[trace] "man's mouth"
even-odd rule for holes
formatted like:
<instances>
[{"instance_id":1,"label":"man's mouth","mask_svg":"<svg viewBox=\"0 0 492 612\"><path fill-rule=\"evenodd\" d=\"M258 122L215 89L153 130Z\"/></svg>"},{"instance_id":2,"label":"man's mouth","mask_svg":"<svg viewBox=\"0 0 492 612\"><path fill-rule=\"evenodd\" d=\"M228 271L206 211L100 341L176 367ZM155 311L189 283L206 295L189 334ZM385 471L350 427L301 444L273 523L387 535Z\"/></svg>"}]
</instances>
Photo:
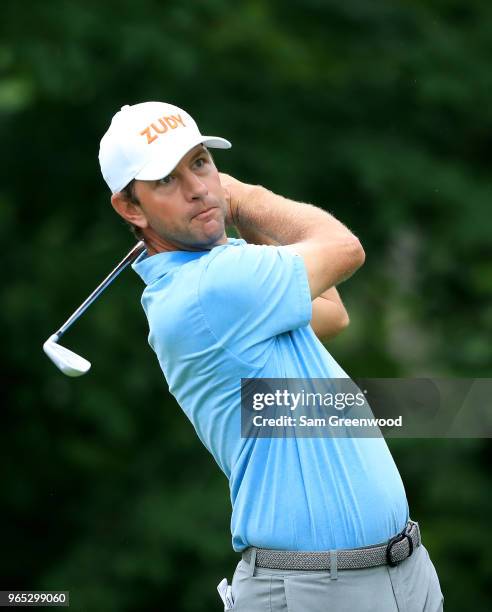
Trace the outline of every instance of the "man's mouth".
<instances>
[{"instance_id":1,"label":"man's mouth","mask_svg":"<svg viewBox=\"0 0 492 612\"><path fill-rule=\"evenodd\" d=\"M193 217L191 218L194 219L203 220L207 220L208 217L213 215L217 207L211 207L199 213Z\"/></svg>"}]
</instances>

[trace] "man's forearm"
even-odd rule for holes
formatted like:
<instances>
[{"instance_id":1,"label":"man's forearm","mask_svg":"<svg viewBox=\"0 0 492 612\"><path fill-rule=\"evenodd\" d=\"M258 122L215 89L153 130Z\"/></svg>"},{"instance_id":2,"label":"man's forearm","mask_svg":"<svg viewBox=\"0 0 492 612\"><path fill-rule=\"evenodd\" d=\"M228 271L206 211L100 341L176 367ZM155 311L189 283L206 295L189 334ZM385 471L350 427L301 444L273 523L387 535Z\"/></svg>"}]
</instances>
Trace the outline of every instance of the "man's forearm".
<instances>
[{"instance_id":1,"label":"man's forearm","mask_svg":"<svg viewBox=\"0 0 492 612\"><path fill-rule=\"evenodd\" d=\"M309 204L301 203L290 200L274 193L261 186L254 186L241 184L241 189L237 190L231 199L231 220L237 228L241 236L246 240L253 243L283 245L296 243L318 234L324 239L336 238L350 235L350 231L337 219L325 211Z\"/></svg>"},{"instance_id":2,"label":"man's forearm","mask_svg":"<svg viewBox=\"0 0 492 612\"><path fill-rule=\"evenodd\" d=\"M303 258L306 268L311 295L313 299L319 296L325 291L350 277L364 262L365 256L363 248L357 238L337 219L325 211L312 205L296 202L273 193L263 187L244 184L230 176L221 174L221 180L229 207L226 221L235 225L246 240L259 243L285 245Z\"/></svg>"},{"instance_id":3,"label":"man's forearm","mask_svg":"<svg viewBox=\"0 0 492 612\"><path fill-rule=\"evenodd\" d=\"M310 323L313 330L319 339L326 341L336 336L349 325L349 316L335 287L332 287L312 301L312 318Z\"/></svg>"},{"instance_id":4,"label":"man's forearm","mask_svg":"<svg viewBox=\"0 0 492 612\"><path fill-rule=\"evenodd\" d=\"M237 224L235 227L241 238L242 238L247 242L251 244L264 245L280 246L281 243L265 233L256 227L250 226L244 226L244 223L240 228Z\"/></svg>"}]
</instances>

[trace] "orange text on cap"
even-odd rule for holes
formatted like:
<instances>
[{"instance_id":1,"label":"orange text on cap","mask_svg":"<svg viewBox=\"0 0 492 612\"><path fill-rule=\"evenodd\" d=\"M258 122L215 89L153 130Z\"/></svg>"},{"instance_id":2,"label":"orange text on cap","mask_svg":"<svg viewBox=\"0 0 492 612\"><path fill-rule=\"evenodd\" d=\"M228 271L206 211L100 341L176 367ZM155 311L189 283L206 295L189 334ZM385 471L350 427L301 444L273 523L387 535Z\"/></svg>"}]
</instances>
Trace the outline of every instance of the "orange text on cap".
<instances>
[{"instance_id":1,"label":"orange text on cap","mask_svg":"<svg viewBox=\"0 0 492 612\"><path fill-rule=\"evenodd\" d=\"M150 144L156 140L162 134L166 133L170 129L175 129L181 126L186 127L181 115L172 115L170 116L166 116L160 117L157 121L152 123L139 133L141 135L147 137L147 144Z\"/></svg>"}]
</instances>

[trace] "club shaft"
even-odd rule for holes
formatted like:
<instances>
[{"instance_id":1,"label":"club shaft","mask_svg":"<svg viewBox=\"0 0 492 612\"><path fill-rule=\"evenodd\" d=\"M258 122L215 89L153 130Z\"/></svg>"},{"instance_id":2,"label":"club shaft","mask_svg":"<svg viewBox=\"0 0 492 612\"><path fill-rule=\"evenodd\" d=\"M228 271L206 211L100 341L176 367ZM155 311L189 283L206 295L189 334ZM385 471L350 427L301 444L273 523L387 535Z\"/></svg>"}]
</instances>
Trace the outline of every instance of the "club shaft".
<instances>
[{"instance_id":1,"label":"club shaft","mask_svg":"<svg viewBox=\"0 0 492 612\"><path fill-rule=\"evenodd\" d=\"M132 263L145 248L144 242L140 240L132 249L87 298L67 320L58 330L54 335L58 341L69 328L101 294L116 277L131 263Z\"/></svg>"}]
</instances>

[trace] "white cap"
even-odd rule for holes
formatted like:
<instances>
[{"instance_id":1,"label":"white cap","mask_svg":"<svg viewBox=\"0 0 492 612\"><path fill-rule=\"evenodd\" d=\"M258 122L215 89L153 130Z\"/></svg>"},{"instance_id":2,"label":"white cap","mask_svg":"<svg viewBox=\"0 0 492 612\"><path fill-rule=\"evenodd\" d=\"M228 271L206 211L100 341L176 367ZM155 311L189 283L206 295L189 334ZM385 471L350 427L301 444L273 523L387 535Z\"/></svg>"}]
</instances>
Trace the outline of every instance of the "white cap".
<instances>
[{"instance_id":1,"label":"white cap","mask_svg":"<svg viewBox=\"0 0 492 612\"><path fill-rule=\"evenodd\" d=\"M99 160L103 177L113 193L120 191L133 179L156 180L164 177L172 172L184 155L201 142L208 147L226 149L231 147L231 143L223 138L212 136L202 136L196 123L188 113L173 105L161 102L146 102L140 104L123 106L114 116L108 129L100 143Z\"/></svg>"}]
</instances>

